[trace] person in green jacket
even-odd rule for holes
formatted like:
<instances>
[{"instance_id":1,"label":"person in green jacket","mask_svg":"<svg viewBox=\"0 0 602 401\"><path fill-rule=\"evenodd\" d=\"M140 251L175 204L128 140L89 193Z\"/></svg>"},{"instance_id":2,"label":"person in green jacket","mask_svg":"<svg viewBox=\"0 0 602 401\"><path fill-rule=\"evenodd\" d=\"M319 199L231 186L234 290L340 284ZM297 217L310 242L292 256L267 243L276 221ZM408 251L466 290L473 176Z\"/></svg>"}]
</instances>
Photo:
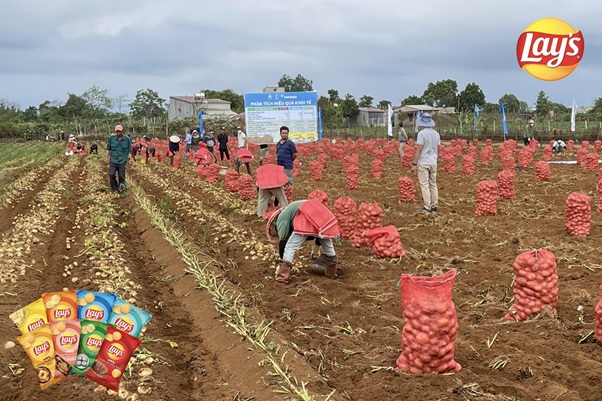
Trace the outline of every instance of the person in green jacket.
<instances>
[{"instance_id":1,"label":"person in green jacket","mask_svg":"<svg viewBox=\"0 0 602 401\"><path fill-rule=\"evenodd\" d=\"M107 141L107 147L106 162L109 167L109 171L110 185L112 192L124 192L126 189L126 164L132 157L132 140L127 136L123 135L123 129L122 125L117 125L115 128L115 135L111 135Z\"/></svg>"}]
</instances>

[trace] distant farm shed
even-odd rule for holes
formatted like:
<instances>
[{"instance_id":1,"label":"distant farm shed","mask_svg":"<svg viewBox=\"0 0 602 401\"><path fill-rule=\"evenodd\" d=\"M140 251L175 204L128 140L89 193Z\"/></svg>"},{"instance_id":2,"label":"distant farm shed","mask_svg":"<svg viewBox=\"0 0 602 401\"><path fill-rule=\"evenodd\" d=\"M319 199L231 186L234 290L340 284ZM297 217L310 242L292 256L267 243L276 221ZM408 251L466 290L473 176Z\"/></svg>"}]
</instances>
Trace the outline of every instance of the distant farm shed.
<instances>
[{"instance_id":1,"label":"distant farm shed","mask_svg":"<svg viewBox=\"0 0 602 401\"><path fill-rule=\"evenodd\" d=\"M176 119L190 117L197 117L198 111L202 111L204 116L210 117L213 116L235 116L238 114L231 110L231 102L219 99L207 99L205 104L195 100L195 96L170 96L168 112L168 120L172 121Z\"/></svg>"}]
</instances>

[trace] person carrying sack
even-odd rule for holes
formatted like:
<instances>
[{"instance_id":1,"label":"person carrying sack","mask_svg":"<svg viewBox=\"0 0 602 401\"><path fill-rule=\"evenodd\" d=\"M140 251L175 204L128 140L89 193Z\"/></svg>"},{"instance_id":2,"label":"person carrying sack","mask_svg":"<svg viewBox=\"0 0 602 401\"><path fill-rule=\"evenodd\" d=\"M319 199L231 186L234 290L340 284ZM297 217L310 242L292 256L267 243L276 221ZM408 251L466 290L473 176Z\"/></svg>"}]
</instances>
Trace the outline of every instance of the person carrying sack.
<instances>
[{"instance_id":1,"label":"person carrying sack","mask_svg":"<svg viewBox=\"0 0 602 401\"><path fill-rule=\"evenodd\" d=\"M284 186L289 182L289 178L284 172L284 167L272 164L267 164L256 169L256 185L258 189L258 198L257 213L258 217L263 217L268 208L273 195L281 207L286 207L288 203L284 190Z\"/></svg>"},{"instance_id":2,"label":"person carrying sack","mask_svg":"<svg viewBox=\"0 0 602 401\"><path fill-rule=\"evenodd\" d=\"M322 251L320 257L309 264L312 272L322 274L332 279L337 278L343 271L337 267L337 258L332 239L341 237L338 223L333 213L317 199L301 200L290 203L286 208L277 209L269 218L266 227L266 233L268 240L272 241L272 235L279 237L279 250L280 262L276 274L276 282L288 284L295 254L304 242L315 239L317 245L321 245Z\"/></svg>"}]
</instances>

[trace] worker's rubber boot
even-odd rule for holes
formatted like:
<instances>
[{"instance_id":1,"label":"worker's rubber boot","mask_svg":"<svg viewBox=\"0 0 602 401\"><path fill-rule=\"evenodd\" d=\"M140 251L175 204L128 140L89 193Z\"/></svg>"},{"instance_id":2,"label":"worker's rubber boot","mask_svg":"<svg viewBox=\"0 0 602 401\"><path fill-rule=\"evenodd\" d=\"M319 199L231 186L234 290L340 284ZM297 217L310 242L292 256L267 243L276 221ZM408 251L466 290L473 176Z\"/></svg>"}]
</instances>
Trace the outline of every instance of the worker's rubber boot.
<instances>
[{"instance_id":1,"label":"worker's rubber boot","mask_svg":"<svg viewBox=\"0 0 602 401\"><path fill-rule=\"evenodd\" d=\"M322 254L318 258L311 261L309 266L311 271L316 274L325 275L330 278L336 278L342 274L342 269L337 267L337 256L329 256Z\"/></svg>"},{"instance_id":2,"label":"worker's rubber boot","mask_svg":"<svg viewBox=\"0 0 602 401\"><path fill-rule=\"evenodd\" d=\"M326 264L325 272L325 276L330 278L332 279L336 279L338 275L337 263L337 259L336 255L334 256L325 256Z\"/></svg>"},{"instance_id":3,"label":"worker's rubber boot","mask_svg":"<svg viewBox=\"0 0 602 401\"><path fill-rule=\"evenodd\" d=\"M280 261L280 263L277 269L276 276L276 282L287 284L289 283L289 279L291 270L292 268L292 264L288 262L284 261Z\"/></svg>"}]
</instances>

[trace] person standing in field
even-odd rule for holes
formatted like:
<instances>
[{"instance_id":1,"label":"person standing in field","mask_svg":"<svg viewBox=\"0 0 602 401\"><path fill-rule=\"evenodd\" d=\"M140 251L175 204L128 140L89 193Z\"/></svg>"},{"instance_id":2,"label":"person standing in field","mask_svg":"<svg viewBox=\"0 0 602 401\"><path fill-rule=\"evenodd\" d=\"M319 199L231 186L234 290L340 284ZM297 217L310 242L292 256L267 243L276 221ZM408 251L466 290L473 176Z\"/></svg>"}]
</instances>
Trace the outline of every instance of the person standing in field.
<instances>
[{"instance_id":1,"label":"person standing in field","mask_svg":"<svg viewBox=\"0 0 602 401\"><path fill-rule=\"evenodd\" d=\"M263 144L259 145L259 161L260 167L263 163L263 161L265 157L268 153L269 151L268 144Z\"/></svg>"},{"instance_id":2,"label":"person standing in field","mask_svg":"<svg viewBox=\"0 0 602 401\"><path fill-rule=\"evenodd\" d=\"M115 125L115 135L110 136L107 141L107 147L106 162L109 167L109 171L110 185L112 192L124 192L126 189L126 165L129 159L131 159L132 145L131 139L127 136L123 135L123 125Z\"/></svg>"},{"instance_id":3,"label":"person standing in field","mask_svg":"<svg viewBox=\"0 0 602 401\"><path fill-rule=\"evenodd\" d=\"M530 115L527 126L527 132L525 133L524 140L524 145L527 146L529 145L529 140L534 138L534 134L535 122L532 115L531 117Z\"/></svg>"},{"instance_id":4,"label":"person standing in field","mask_svg":"<svg viewBox=\"0 0 602 401\"><path fill-rule=\"evenodd\" d=\"M275 197L279 204L279 207L286 207L288 203L284 190L284 185L288 183L288 177L285 175L281 166L271 164L267 164L256 170L256 186L258 189L257 217L263 217L269 207L272 197Z\"/></svg>"},{"instance_id":5,"label":"person standing in field","mask_svg":"<svg viewBox=\"0 0 602 401\"><path fill-rule=\"evenodd\" d=\"M230 157L228 149L228 136L226 133L225 127L221 127L220 132L217 139L219 144L220 161L221 159L222 163L224 159L224 154L229 162L230 158Z\"/></svg>"},{"instance_id":6,"label":"person standing in field","mask_svg":"<svg viewBox=\"0 0 602 401\"><path fill-rule=\"evenodd\" d=\"M204 136L203 141L207 146L207 148L211 154L214 154L215 139L213 131L210 131Z\"/></svg>"},{"instance_id":7,"label":"person standing in field","mask_svg":"<svg viewBox=\"0 0 602 401\"><path fill-rule=\"evenodd\" d=\"M405 146L408 140L408 136L404 128L403 129L403 124L401 121L399 124L398 138L400 142L399 150L400 158L404 159L403 158Z\"/></svg>"},{"instance_id":8,"label":"person standing in field","mask_svg":"<svg viewBox=\"0 0 602 401\"><path fill-rule=\"evenodd\" d=\"M293 163L297 158L297 150L295 145L292 141L288 139L289 135L289 128L283 125L280 129L281 140L277 143L276 150L277 164L284 167L284 171L287 176L291 178L293 177Z\"/></svg>"},{"instance_id":9,"label":"person standing in field","mask_svg":"<svg viewBox=\"0 0 602 401\"><path fill-rule=\"evenodd\" d=\"M190 151L192 144L192 133L189 131L187 131L185 137L185 154L186 154Z\"/></svg>"},{"instance_id":10,"label":"person standing in field","mask_svg":"<svg viewBox=\"0 0 602 401\"><path fill-rule=\"evenodd\" d=\"M424 127L417 133L417 150L412 162L412 171L417 173L421 189L424 206L417 211L420 213L437 212L438 201L437 170L438 152L440 144L440 136L438 132L433 129L436 124L429 113L423 113L416 123L417 127Z\"/></svg>"}]
</instances>

